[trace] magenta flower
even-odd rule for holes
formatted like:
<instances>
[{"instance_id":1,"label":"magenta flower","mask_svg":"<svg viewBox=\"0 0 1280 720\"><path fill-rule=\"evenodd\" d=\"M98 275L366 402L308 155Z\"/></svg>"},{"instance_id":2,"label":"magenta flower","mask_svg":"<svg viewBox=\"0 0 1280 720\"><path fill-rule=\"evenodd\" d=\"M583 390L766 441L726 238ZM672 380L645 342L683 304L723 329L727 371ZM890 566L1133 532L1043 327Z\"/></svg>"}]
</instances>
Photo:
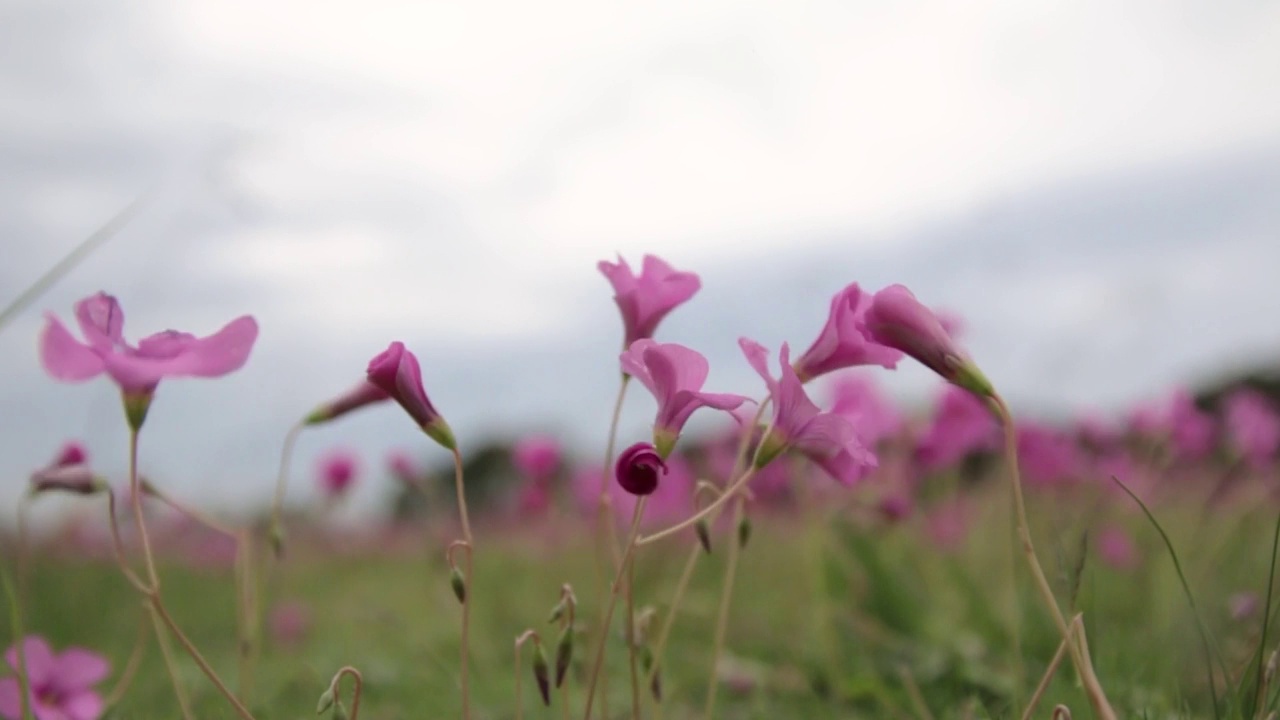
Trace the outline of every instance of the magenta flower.
<instances>
[{"instance_id":1,"label":"magenta flower","mask_svg":"<svg viewBox=\"0 0 1280 720\"><path fill-rule=\"evenodd\" d=\"M1033 422L1024 421L1017 426L1017 447L1020 466L1024 475L1031 483L1046 485L1081 477L1085 467L1085 459L1079 447L1072 438L1053 428Z\"/></svg>"},{"instance_id":2,"label":"magenta flower","mask_svg":"<svg viewBox=\"0 0 1280 720\"><path fill-rule=\"evenodd\" d=\"M335 499L345 494L353 485L357 477L359 466L358 459L354 453L348 450L336 449L320 457L317 467L317 480L322 493L328 498Z\"/></svg>"},{"instance_id":3,"label":"magenta flower","mask_svg":"<svg viewBox=\"0 0 1280 720\"><path fill-rule=\"evenodd\" d=\"M989 396L994 393L993 387L977 367L947 333L935 314L919 302L909 290L901 285L891 285L876 293L861 323L863 329L870 339L882 345L897 349L911 356L948 381L978 395Z\"/></svg>"},{"instance_id":4,"label":"magenta flower","mask_svg":"<svg viewBox=\"0 0 1280 720\"><path fill-rule=\"evenodd\" d=\"M109 664L104 657L82 648L69 648L56 656L47 642L40 636L28 636L22 641L30 692L28 701L37 720L97 720L103 712L105 703L93 687L106 678L110 670ZM21 687L16 677L0 678L0 714L9 720L21 720ZM5 660L16 673L20 671L18 650L15 645L5 652Z\"/></svg>"},{"instance_id":5,"label":"magenta flower","mask_svg":"<svg viewBox=\"0 0 1280 720\"><path fill-rule=\"evenodd\" d=\"M643 339L635 342L619 357L623 372L636 377L657 399L659 407L653 427L654 443L664 458L669 456L683 427L693 412L699 408L706 407L722 410L732 410L746 402L748 398L733 394L706 393L701 391L709 371L708 363L700 353L680 345Z\"/></svg>"},{"instance_id":6,"label":"magenta flower","mask_svg":"<svg viewBox=\"0 0 1280 720\"><path fill-rule=\"evenodd\" d=\"M530 481L542 481L551 479L560 467L562 453L560 443L553 437L542 435L535 435L521 439L512 447L512 462L517 472Z\"/></svg>"},{"instance_id":7,"label":"magenta flower","mask_svg":"<svg viewBox=\"0 0 1280 720\"><path fill-rule=\"evenodd\" d=\"M752 368L765 380L773 405L773 427L762 441L756 462L756 467L763 467L785 450L793 449L801 453L842 484L853 485L877 466L877 459L860 441L853 426L844 418L830 412L821 412L805 393L803 385L790 364L788 344L783 343L780 354L780 378L775 381L768 370L768 350L748 338L740 338L739 344Z\"/></svg>"},{"instance_id":8,"label":"magenta flower","mask_svg":"<svg viewBox=\"0 0 1280 720\"><path fill-rule=\"evenodd\" d=\"M1232 392L1224 401L1224 421L1227 438L1233 450L1255 469L1263 468L1271 461L1280 445L1280 417L1265 395L1253 389L1245 388Z\"/></svg>"},{"instance_id":9,"label":"magenta flower","mask_svg":"<svg viewBox=\"0 0 1280 720\"><path fill-rule=\"evenodd\" d=\"M55 458L50 465L50 467L59 467L73 465L87 464L88 460L88 454L84 446L80 443L76 441L69 441L63 445Z\"/></svg>"},{"instance_id":10,"label":"magenta flower","mask_svg":"<svg viewBox=\"0 0 1280 720\"><path fill-rule=\"evenodd\" d=\"M851 374L839 379L832 389L833 402L831 412L848 420L864 443L872 446L900 432L904 425L902 416L893 403L885 396L876 382L868 376Z\"/></svg>"},{"instance_id":11,"label":"magenta flower","mask_svg":"<svg viewBox=\"0 0 1280 720\"><path fill-rule=\"evenodd\" d=\"M123 313L114 297L100 293L76 303L76 317L86 342L77 341L54 315L49 314L40 341L41 362L48 373L56 379L68 382L84 381L105 372L119 385L126 395L149 396L164 377L219 377L239 369L247 360L258 333L257 323L250 315L237 318L212 335L202 338L186 333L170 330L155 334L141 340L135 348L123 339Z\"/></svg>"},{"instance_id":12,"label":"magenta flower","mask_svg":"<svg viewBox=\"0 0 1280 720\"><path fill-rule=\"evenodd\" d=\"M1191 394L1185 390L1176 390L1169 401L1169 420L1172 443L1182 458L1189 460L1204 459L1213 449L1217 430L1214 416L1198 408Z\"/></svg>"},{"instance_id":13,"label":"magenta flower","mask_svg":"<svg viewBox=\"0 0 1280 720\"><path fill-rule=\"evenodd\" d=\"M398 402L426 434L447 449L456 451L456 441L450 428L428 399L422 381L420 366L416 357L399 341L390 344L388 348L370 361L367 371L368 380Z\"/></svg>"},{"instance_id":14,"label":"magenta flower","mask_svg":"<svg viewBox=\"0 0 1280 720\"><path fill-rule=\"evenodd\" d=\"M805 382L830 372L849 367L867 365L876 365L890 369L894 368L902 356L902 352L878 343L868 337L861 325L870 305L871 298L861 290L857 283L852 283L833 296L827 321L816 340L794 364L794 370L801 381Z\"/></svg>"},{"instance_id":15,"label":"magenta flower","mask_svg":"<svg viewBox=\"0 0 1280 720\"><path fill-rule=\"evenodd\" d=\"M1130 570L1134 568L1140 563L1141 557L1130 535L1124 528L1115 525L1106 527L1099 531L1097 542L1097 551L1099 556L1104 563L1118 570Z\"/></svg>"},{"instance_id":16,"label":"magenta flower","mask_svg":"<svg viewBox=\"0 0 1280 720\"><path fill-rule=\"evenodd\" d=\"M622 315L625 333L623 347L630 347L636 340L651 338L661 320L676 307L690 299L700 288L700 279L695 273L676 271L664 261L652 255L645 255L640 276L634 276L629 265L619 256L617 264L602 260L597 266L612 285L615 292L615 301Z\"/></svg>"},{"instance_id":17,"label":"magenta flower","mask_svg":"<svg viewBox=\"0 0 1280 720\"><path fill-rule=\"evenodd\" d=\"M389 400L391 396L377 386L365 380L360 382L342 394L321 405L311 412L304 420L305 424L312 425L330 421L355 410L368 405Z\"/></svg>"},{"instance_id":18,"label":"magenta flower","mask_svg":"<svg viewBox=\"0 0 1280 720\"><path fill-rule=\"evenodd\" d=\"M667 468L663 458L654 446L645 442L639 442L624 450L619 456L615 464L615 480L624 490L633 495L640 496L652 494L658 487L661 476L666 474Z\"/></svg>"},{"instance_id":19,"label":"magenta flower","mask_svg":"<svg viewBox=\"0 0 1280 720\"><path fill-rule=\"evenodd\" d=\"M917 441L914 457L925 471L936 471L953 466L969 454L975 452L995 449L999 441L999 426L982 400L957 386L944 385L930 424Z\"/></svg>"}]
</instances>

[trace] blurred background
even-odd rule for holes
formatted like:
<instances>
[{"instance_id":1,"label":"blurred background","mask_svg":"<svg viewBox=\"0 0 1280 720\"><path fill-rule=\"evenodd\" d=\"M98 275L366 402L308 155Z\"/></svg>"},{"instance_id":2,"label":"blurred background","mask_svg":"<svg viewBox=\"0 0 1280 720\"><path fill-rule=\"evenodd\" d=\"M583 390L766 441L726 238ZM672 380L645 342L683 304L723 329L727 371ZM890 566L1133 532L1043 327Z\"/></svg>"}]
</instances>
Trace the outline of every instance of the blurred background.
<instances>
[{"instance_id":1,"label":"blurred background","mask_svg":"<svg viewBox=\"0 0 1280 720\"><path fill-rule=\"evenodd\" d=\"M1197 387L1278 363L1280 324L1280 5L1251 2L900 3L678 2L400 3L5 0L0 10L0 297L3 304L136 197L148 199L129 225L0 333L0 501L9 506L67 438L84 440L98 469L122 477L127 440L116 392L107 379L66 386L44 376L35 353L44 310L69 318L74 301L102 289L120 297L131 340L170 327L204 335L244 312L257 316L262 335L245 370L221 380L162 383L143 438L143 471L189 500L231 507L266 502L285 430L311 407L361 378L368 359L398 338L421 357L428 392L467 447L537 431L560 435L583 457L602 450L616 381L621 326L597 261L653 253L702 276L702 292L664 322L658 337L696 347L712 361L711 390L761 394L736 345L738 336L804 349L822 325L831 295L853 280L872 290L901 281L928 304L963 318L963 343L1022 414L1053 418L1123 410L1178 385ZM374 474L392 448L443 461L400 412L388 406L303 435L291 497L314 498L314 458L337 445L358 451ZM899 371L877 373L903 402L922 407L938 385L907 362ZM636 392L627 407L621 442L644 438L653 402ZM388 485L369 482L355 490L355 508L382 509Z\"/></svg>"}]
</instances>

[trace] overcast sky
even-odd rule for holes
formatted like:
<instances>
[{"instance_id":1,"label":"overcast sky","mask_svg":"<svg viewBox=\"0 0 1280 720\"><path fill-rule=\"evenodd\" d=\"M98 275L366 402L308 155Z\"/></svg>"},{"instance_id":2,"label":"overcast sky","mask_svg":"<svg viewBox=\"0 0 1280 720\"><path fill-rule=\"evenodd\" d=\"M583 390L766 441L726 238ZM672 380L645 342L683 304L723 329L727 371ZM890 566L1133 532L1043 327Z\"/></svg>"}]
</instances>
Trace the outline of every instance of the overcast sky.
<instances>
[{"instance_id":1,"label":"overcast sky","mask_svg":"<svg viewBox=\"0 0 1280 720\"><path fill-rule=\"evenodd\" d=\"M246 370L224 380L165 382L144 437L144 467L193 499L228 502L267 496L281 436L295 417L360 376L369 357L400 338L422 357L429 392L463 439L549 428L589 452L602 445L615 377L619 324L597 260L652 252L703 276L704 290L659 333L711 357L713 390L760 393L735 346L738 335L804 347L822 324L831 293L855 279L872 289L904 281L927 303L962 314L972 354L1023 411L1061 416L1090 407L1113 409L1228 369L1275 360L1280 342L1280 4L1157 1L829 3L401 3L7 0L0 12L0 304L140 193L153 193L141 217L0 334L0 498L11 499L67 437L83 438L104 472L123 472L124 430L108 381L60 386L42 375L34 348L44 309L69 316L73 301L103 288L121 298L131 339L171 327L205 334L243 312L257 316L263 333ZM426 448L403 417L387 408L314 433L301 443L295 496L307 497L312 457L338 443L361 450L373 470L388 447ZM903 398L919 400L935 389L928 375L910 367L884 377ZM623 435L639 438L652 405L635 394ZM386 490L365 484L363 503Z\"/></svg>"}]
</instances>

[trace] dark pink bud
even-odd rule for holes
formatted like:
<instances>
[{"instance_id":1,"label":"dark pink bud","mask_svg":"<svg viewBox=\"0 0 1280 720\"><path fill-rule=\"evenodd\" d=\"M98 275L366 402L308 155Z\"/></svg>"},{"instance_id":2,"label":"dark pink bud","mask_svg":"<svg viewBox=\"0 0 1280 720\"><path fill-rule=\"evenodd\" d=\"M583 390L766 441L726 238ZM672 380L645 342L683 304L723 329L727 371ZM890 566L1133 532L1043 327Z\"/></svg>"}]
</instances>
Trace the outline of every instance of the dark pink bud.
<instances>
[{"instance_id":1,"label":"dark pink bud","mask_svg":"<svg viewBox=\"0 0 1280 720\"><path fill-rule=\"evenodd\" d=\"M615 466L615 477L620 486L630 494L640 496L652 494L658 487L660 476L667 474L667 466L653 444L645 442L639 442L624 450L620 455Z\"/></svg>"},{"instance_id":2,"label":"dark pink bud","mask_svg":"<svg viewBox=\"0 0 1280 720\"><path fill-rule=\"evenodd\" d=\"M87 453L83 445L76 441L68 441L61 449L51 464L51 467L62 467L66 466L87 464L88 458Z\"/></svg>"},{"instance_id":3,"label":"dark pink bud","mask_svg":"<svg viewBox=\"0 0 1280 720\"><path fill-rule=\"evenodd\" d=\"M354 387L313 410L305 419L305 423L309 425L315 425L335 419L347 413L365 406L390 399L389 395L380 388L367 381L362 381Z\"/></svg>"},{"instance_id":4,"label":"dark pink bud","mask_svg":"<svg viewBox=\"0 0 1280 720\"><path fill-rule=\"evenodd\" d=\"M399 341L391 343L386 350L371 360L367 369L368 380L398 402L423 431L447 449L456 449L456 442L450 428L431 403L423 386L420 367L417 358Z\"/></svg>"}]
</instances>

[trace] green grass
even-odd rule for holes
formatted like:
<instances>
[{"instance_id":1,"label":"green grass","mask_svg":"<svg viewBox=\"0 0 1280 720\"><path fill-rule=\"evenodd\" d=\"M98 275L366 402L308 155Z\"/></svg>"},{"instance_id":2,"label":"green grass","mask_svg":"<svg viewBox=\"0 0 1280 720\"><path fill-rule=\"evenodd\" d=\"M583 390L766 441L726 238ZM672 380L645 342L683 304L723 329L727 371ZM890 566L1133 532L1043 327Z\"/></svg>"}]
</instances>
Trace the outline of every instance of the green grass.
<instances>
[{"instance_id":1,"label":"green grass","mask_svg":"<svg viewBox=\"0 0 1280 720\"><path fill-rule=\"evenodd\" d=\"M1009 546L1007 500L999 492L987 496L967 543L943 553L924 538L919 519L891 528L846 519L832 523L759 517L739 571L727 651L751 687L721 689L717 714L720 718L918 717L902 678L909 673L934 718L1018 717L1059 641ZM315 548L295 550L273 575L268 592L273 599L301 599L311 607L315 626L299 648L266 645L254 674L250 704L258 718L313 718L316 701L339 666L355 665L365 676L362 719L460 718L457 672L459 612L437 537L416 554L329 556ZM1034 497L1032 519L1042 560L1062 599L1075 590L1099 676L1121 717L1213 717L1204 659L1193 620L1162 542L1141 514L1113 499L1105 504ZM473 668L476 718L514 718L513 639L527 627L537 628L552 646L559 632L546 621L563 581L572 583L581 602L579 622L593 623L600 609L589 530L484 527L477 528ZM1275 509L1260 503L1229 509L1203 522L1198 506L1153 506L1175 546L1208 628L1222 654L1232 688L1250 674L1262 615L1240 622L1229 619L1225 599L1237 591L1265 592ZM112 565L58 555L39 555L27 580L26 628L60 647L75 644L99 650L121 668L132 646L141 609L138 598ZM710 669L712 635L729 534L721 530L716 553L700 560L662 668L666 718L699 718ZM233 587L229 570L199 570L169 563L162 570L165 597L175 617L233 688L237 677ZM180 716L158 651L151 645L137 678L112 716L132 720L169 720ZM643 551L637 571L638 604L664 611L693 538L691 534ZM1100 564L1090 548L1079 578L1081 533L1105 520L1129 527L1145 559L1135 570L1119 571ZM610 716L627 717L630 708L626 655L618 623L609 648ZM199 718L234 718L234 714L185 656L179 664ZM1090 714L1068 663L1059 671L1035 717L1046 717L1054 703L1066 703L1079 718ZM593 636L582 635L577 642L572 678L573 716L578 718ZM562 718L560 707L542 708L530 676L525 678L525 717ZM1011 581L1016 571L1020 627L1014 628Z\"/></svg>"}]
</instances>

